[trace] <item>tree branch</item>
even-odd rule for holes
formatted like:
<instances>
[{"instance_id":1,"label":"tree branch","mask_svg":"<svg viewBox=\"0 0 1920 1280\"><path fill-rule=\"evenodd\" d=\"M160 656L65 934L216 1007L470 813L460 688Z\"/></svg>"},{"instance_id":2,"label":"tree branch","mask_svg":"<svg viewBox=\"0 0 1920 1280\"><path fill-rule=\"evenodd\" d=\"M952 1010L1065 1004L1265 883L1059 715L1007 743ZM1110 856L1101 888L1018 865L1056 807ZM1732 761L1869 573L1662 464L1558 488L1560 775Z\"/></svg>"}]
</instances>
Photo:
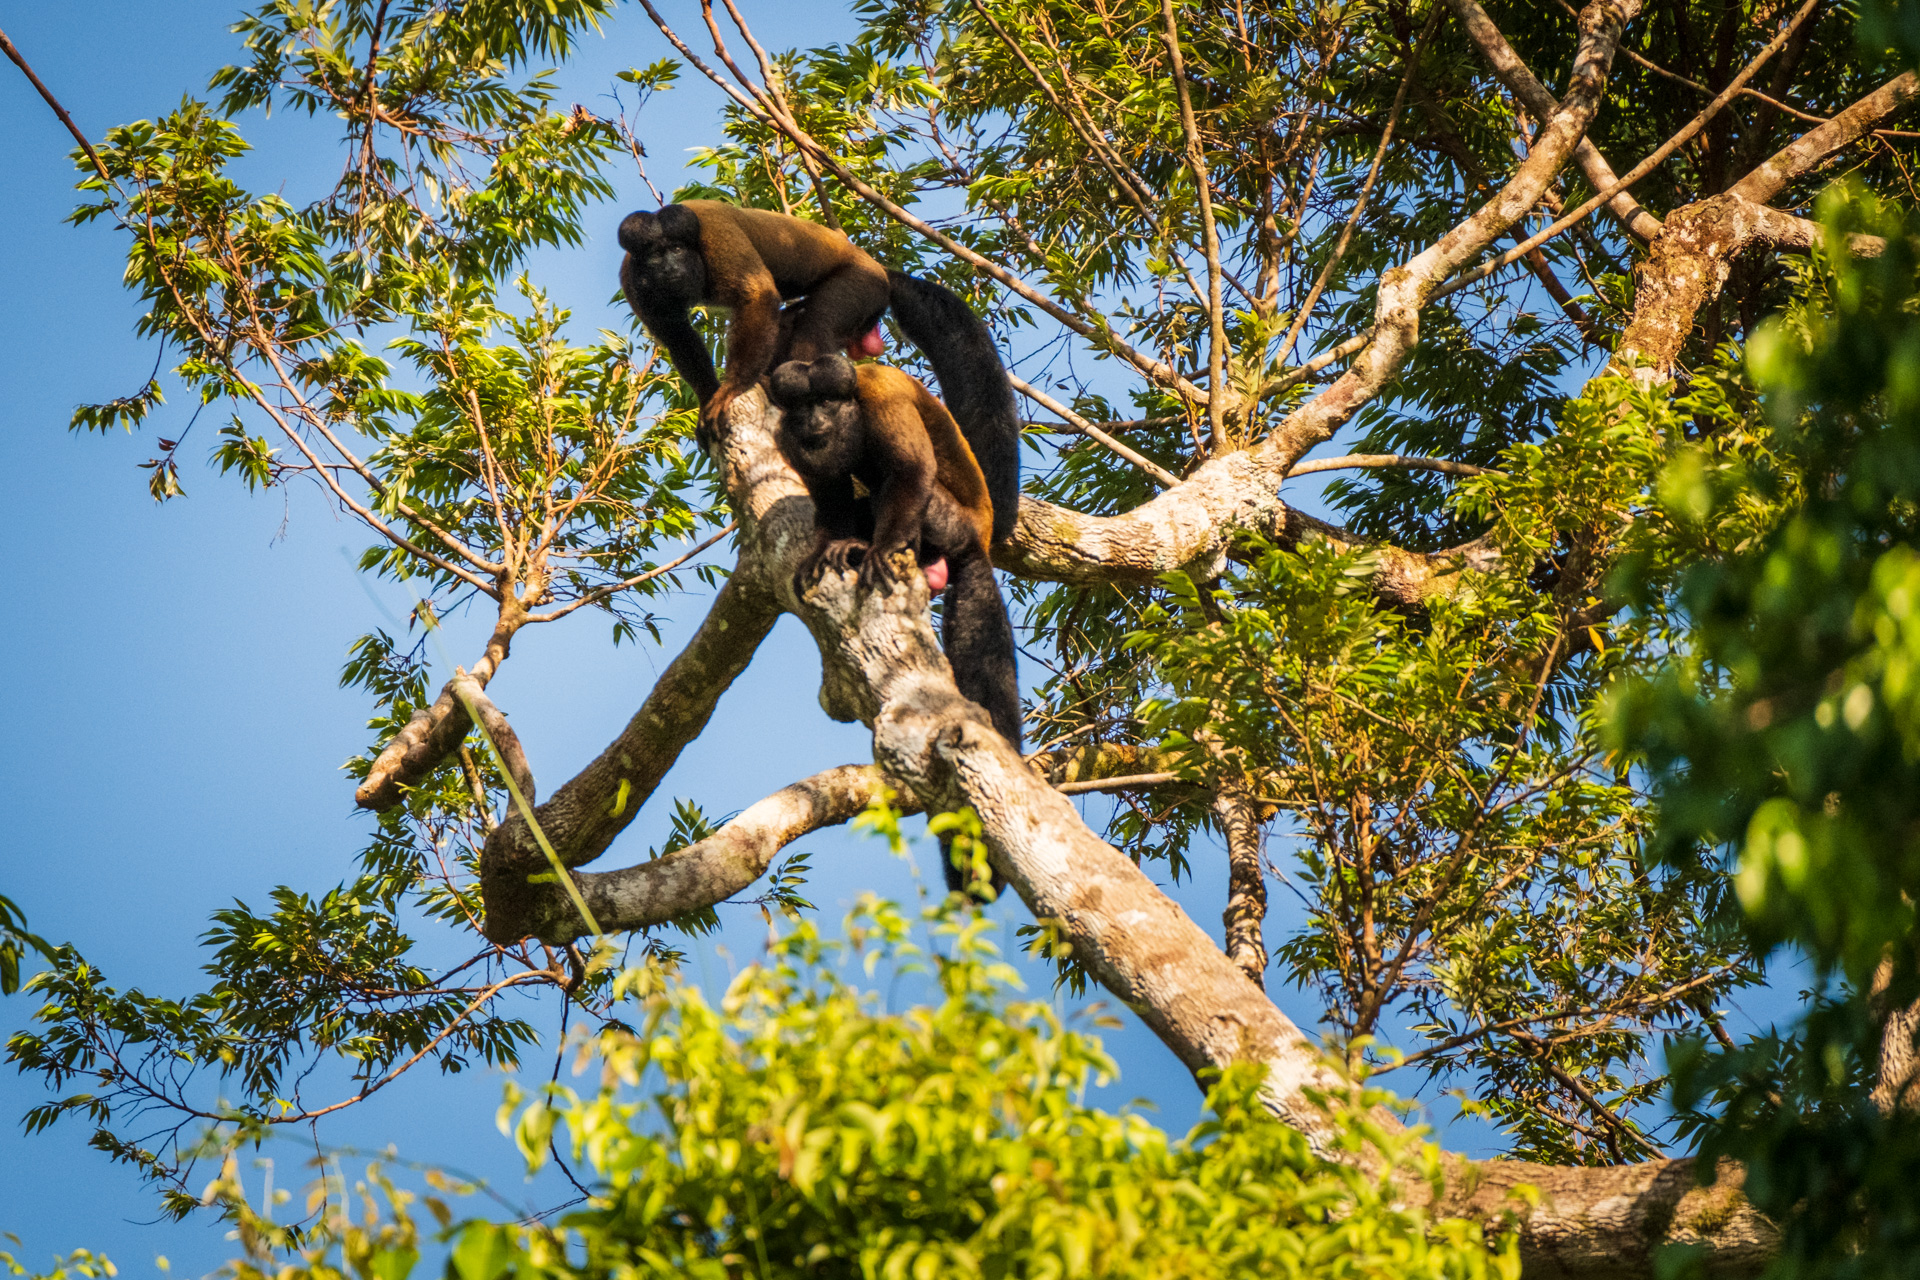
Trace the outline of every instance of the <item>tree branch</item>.
<instances>
[{"instance_id":1,"label":"tree branch","mask_svg":"<svg viewBox=\"0 0 1920 1280\"><path fill-rule=\"evenodd\" d=\"M1494 72L1536 120L1546 120L1558 109L1554 98L1516 53L1477 0L1447 0L1466 32ZM1608 209L1630 233L1646 242L1659 232L1661 221L1639 205L1629 192L1622 189L1608 203ZM1607 191L1621 185L1608 162L1589 139L1582 138L1572 158L1595 191Z\"/></svg>"},{"instance_id":2,"label":"tree branch","mask_svg":"<svg viewBox=\"0 0 1920 1280\"><path fill-rule=\"evenodd\" d=\"M1263 991L1268 957L1263 938L1267 901L1260 815L1256 804L1240 789L1224 786L1214 801L1213 811L1224 837L1228 858L1228 894L1223 916L1226 955Z\"/></svg>"},{"instance_id":3,"label":"tree branch","mask_svg":"<svg viewBox=\"0 0 1920 1280\"><path fill-rule=\"evenodd\" d=\"M750 573L736 572L722 587L696 635L667 668L623 732L596 759L537 808L536 819L563 862L571 868L594 860L630 822L684 749L702 731L720 697L744 669L778 617L778 607ZM526 878L547 871L546 859L522 817L516 811L489 836L482 853L480 873L487 910L486 933L491 940L514 940L528 935L544 894Z\"/></svg>"},{"instance_id":4,"label":"tree branch","mask_svg":"<svg viewBox=\"0 0 1920 1280\"><path fill-rule=\"evenodd\" d=\"M752 885L765 873L781 849L811 832L845 823L875 802L894 794L893 808L907 814L921 811L904 786L874 766L846 765L803 779L755 803L705 839L654 860L611 872L577 874L578 885L595 918L608 930L646 929L722 902ZM542 885L528 914L531 933L555 947L584 936L584 926L565 893L556 887Z\"/></svg>"},{"instance_id":5,"label":"tree branch","mask_svg":"<svg viewBox=\"0 0 1920 1280\"><path fill-rule=\"evenodd\" d=\"M356 806L378 812L401 802L405 790L418 785L461 744L473 724L454 690L455 678L448 680L431 706L415 710L409 721L382 749L355 794ZM484 689L509 654L512 638L526 619L510 595L502 604L493 633L482 656L466 674L474 692Z\"/></svg>"},{"instance_id":6,"label":"tree branch","mask_svg":"<svg viewBox=\"0 0 1920 1280\"><path fill-rule=\"evenodd\" d=\"M69 114L40 79L4 32L0 30L0 50L18 67L86 154L104 183L111 185L112 179L99 156L87 138L78 128Z\"/></svg>"}]
</instances>

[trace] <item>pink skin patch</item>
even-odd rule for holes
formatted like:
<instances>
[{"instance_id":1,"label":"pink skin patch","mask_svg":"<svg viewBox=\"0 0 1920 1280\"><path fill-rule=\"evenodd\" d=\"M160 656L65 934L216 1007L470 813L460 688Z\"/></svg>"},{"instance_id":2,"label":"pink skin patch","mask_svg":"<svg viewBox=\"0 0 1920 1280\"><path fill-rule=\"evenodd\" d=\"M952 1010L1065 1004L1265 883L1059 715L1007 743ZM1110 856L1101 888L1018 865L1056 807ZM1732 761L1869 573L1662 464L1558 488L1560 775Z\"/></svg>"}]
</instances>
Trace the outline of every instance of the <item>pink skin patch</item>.
<instances>
[{"instance_id":1,"label":"pink skin patch","mask_svg":"<svg viewBox=\"0 0 1920 1280\"><path fill-rule=\"evenodd\" d=\"M949 579L948 562L943 557L922 567L930 593L937 594L944 591Z\"/></svg>"},{"instance_id":2,"label":"pink skin patch","mask_svg":"<svg viewBox=\"0 0 1920 1280\"><path fill-rule=\"evenodd\" d=\"M877 323L872 329L852 339L847 343L846 350L850 358L878 357L884 353L884 340L881 328Z\"/></svg>"}]
</instances>

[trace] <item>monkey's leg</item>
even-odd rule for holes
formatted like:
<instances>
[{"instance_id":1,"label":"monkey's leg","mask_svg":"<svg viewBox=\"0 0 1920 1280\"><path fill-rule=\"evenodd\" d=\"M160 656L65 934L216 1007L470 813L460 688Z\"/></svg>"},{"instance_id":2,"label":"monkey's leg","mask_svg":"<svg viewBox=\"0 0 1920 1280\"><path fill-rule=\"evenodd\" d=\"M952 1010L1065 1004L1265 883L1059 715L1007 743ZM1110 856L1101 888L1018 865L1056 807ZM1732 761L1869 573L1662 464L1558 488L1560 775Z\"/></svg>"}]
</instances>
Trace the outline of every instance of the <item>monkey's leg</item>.
<instances>
[{"instance_id":1,"label":"monkey's leg","mask_svg":"<svg viewBox=\"0 0 1920 1280\"><path fill-rule=\"evenodd\" d=\"M890 289L884 270L864 264L848 264L827 275L808 293L805 304L796 318L789 354L794 360L811 360L846 349L851 341L872 332L889 303ZM849 355L877 355L880 351L863 348Z\"/></svg>"},{"instance_id":2,"label":"monkey's leg","mask_svg":"<svg viewBox=\"0 0 1920 1280\"><path fill-rule=\"evenodd\" d=\"M861 379L859 403L865 434L865 449L859 476L872 492L874 523L872 549L861 569L864 587L890 590L894 578L890 560L902 550L919 551L927 511L935 490L936 460L925 426L913 399L892 394L883 383Z\"/></svg>"},{"instance_id":3,"label":"monkey's leg","mask_svg":"<svg viewBox=\"0 0 1920 1280\"><path fill-rule=\"evenodd\" d=\"M703 417L711 425L717 425L730 402L757 384L768 372L780 340L780 298L769 282L764 289L757 289L733 301L729 327L726 376L711 400L703 407Z\"/></svg>"}]
</instances>

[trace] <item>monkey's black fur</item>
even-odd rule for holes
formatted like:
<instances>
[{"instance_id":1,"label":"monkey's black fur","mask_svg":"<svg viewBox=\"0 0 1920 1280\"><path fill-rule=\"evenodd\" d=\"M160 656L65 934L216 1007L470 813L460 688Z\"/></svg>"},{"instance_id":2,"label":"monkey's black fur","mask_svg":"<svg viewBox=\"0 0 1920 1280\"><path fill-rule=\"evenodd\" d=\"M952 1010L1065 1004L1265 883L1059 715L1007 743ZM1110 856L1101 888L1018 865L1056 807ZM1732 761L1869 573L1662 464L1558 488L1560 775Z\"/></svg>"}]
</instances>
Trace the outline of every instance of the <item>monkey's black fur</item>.
<instances>
[{"instance_id":1,"label":"monkey's black fur","mask_svg":"<svg viewBox=\"0 0 1920 1280\"><path fill-rule=\"evenodd\" d=\"M942 399L964 433L984 475L993 505L993 541L998 544L1011 534L1019 511L1021 422L1012 386L988 328L960 297L939 284L889 268L891 312L897 324L927 359L939 383Z\"/></svg>"},{"instance_id":2,"label":"monkey's black fur","mask_svg":"<svg viewBox=\"0 0 1920 1280\"><path fill-rule=\"evenodd\" d=\"M863 588L891 586L890 556L903 547L914 549L922 566L944 557L949 571L942 608L942 639L959 691L986 711L995 728L1018 750L1023 740L1013 631L984 543L993 515L968 506L986 499L985 484L968 448L958 440L942 441L934 433L956 434L952 421L924 389L898 370L868 366L860 371L836 355L807 363L789 362L776 368L770 381L771 396L782 411L779 439L783 453L806 484L815 504L818 543L795 577L802 590L827 566L843 571L857 563ZM965 891L967 877L943 855L949 889ZM902 402L901 385L917 390L920 408ZM870 498L855 498L853 479L865 486Z\"/></svg>"},{"instance_id":3,"label":"monkey's black fur","mask_svg":"<svg viewBox=\"0 0 1920 1280\"><path fill-rule=\"evenodd\" d=\"M656 214L632 213L620 225L618 239L626 254L619 277L630 305L654 339L666 348L674 366L691 385L703 405L720 387L710 352L690 321L689 310L709 297L709 281L706 261L700 250L700 223L691 211L680 205L667 205Z\"/></svg>"}]
</instances>

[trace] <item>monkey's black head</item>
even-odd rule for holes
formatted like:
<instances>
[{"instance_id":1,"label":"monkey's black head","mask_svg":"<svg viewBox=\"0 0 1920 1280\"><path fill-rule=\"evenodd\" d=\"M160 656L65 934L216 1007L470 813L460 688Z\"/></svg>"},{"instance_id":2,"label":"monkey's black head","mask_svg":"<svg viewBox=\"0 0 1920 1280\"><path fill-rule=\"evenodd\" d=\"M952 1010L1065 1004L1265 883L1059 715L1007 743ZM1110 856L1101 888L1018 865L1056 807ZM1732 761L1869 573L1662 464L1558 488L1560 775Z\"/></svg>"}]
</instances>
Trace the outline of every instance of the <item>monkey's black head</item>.
<instances>
[{"instance_id":1,"label":"monkey's black head","mask_svg":"<svg viewBox=\"0 0 1920 1280\"><path fill-rule=\"evenodd\" d=\"M668 205L656 214L640 210L628 215L619 226L618 240L629 256L622 269L622 281L631 303L638 312L670 308L684 310L707 299L708 269L700 248L700 227L696 215L681 205Z\"/></svg>"},{"instance_id":2,"label":"monkey's black head","mask_svg":"<svg viewBox=\"0 0 1920 1280\"><path fill-rule=\"evenodd\" d=\"M842 356L830 355L809 363L790 361L777 367L768 379L771 398L782 410L778 441L789 462L807 479L840 477L852 472L862 452L864 434L861 413L856 395L857 381L853 365Z\"/></svg>"}]
</instances>

